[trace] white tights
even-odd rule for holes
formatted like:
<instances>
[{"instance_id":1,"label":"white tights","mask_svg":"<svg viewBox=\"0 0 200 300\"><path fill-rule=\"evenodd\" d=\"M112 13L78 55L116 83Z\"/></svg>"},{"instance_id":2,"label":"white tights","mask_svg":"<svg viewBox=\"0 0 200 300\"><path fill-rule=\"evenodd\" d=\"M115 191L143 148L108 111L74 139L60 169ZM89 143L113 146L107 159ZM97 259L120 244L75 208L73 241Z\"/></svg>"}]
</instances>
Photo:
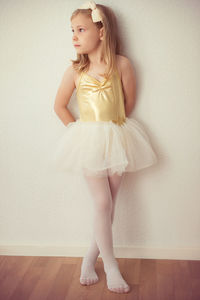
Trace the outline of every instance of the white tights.
<instances>
[{"instance_id":1,"label":"white tights","mask_svg":"<svg viewBox=\"0 0 200 300\"><path fill-rule=\"evenodd\" d=\"M90 247L86 255L83 260L81 268L81 275L80 280L81 284L85 284L88 285L96 283L98 281L98 277L95 271L94 266L96 262L98 255L101 253L102 258L106 275L108 289L114 292L123 293L129 291L129 287L126 282L123 278L119 270L118 264L114 256L113 248L112 227L114 216L116 200L117 195L123 175L121 177L117 174L111 175L108 172L108 176L103 177L99 177L85 176L85 178L92 196L94 200L94 210L95 210L93 223L94 227L93 239Z\"/></svg>"}]
</instances>

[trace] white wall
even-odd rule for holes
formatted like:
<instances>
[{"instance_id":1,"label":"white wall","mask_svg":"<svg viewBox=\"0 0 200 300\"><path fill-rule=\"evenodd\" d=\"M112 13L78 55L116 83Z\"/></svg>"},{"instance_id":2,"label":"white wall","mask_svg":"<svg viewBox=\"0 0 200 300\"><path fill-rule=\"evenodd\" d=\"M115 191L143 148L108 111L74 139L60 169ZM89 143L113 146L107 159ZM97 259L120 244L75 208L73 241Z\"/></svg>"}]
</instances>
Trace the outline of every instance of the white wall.
<instances>
[{"instance_id":1,"label":"white wall","mask_svg":"<svg viewBox=\"0 0 200 300\"><path fill-rule=\"evenodd\" d=\"M200 50L200 1L179 0L169 1L160 0L120 1L103 1L99 3L111 6L117 14L125 46L125 53L132 61L136 70L138 94L135 108L131 115L143 124L157 153L159 161L157 165L125 176L119 192L113 232L116 257L150 257L200 259L200 220L199 216L200 206L199 196L200 192L200 142L199 138L200 120L199 56ZM49 157L57 140L65 132L65 127L55 114L53 108L56 92L63 74L71 59L77 57L71 42L70 14L84 1L4 1L0 1L0 30L1 52L0 59L1 81L0 98L1 166L0 171L1 195L0 254L75 255L83 255L86 248L80 247L89 246L92 230L91 226L93 210L93 202L83 178L56 173L49 167ZM69 105L76 118L79 114L74 94Z\"/></svg>"}]
</instances>

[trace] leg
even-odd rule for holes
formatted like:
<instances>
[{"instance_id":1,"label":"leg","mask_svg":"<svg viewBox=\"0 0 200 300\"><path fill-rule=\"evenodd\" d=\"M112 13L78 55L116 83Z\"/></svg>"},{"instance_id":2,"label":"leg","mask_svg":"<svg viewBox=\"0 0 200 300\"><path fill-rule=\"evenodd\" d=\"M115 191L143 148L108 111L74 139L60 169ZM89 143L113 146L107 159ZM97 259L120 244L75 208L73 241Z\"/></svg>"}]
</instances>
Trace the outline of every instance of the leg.
<instances>
[{"instance_id":1,"label":"leg","mask_svg":"<svg viewBox=\"0 0 200 300\"><path fill-rule=\"evenodd\" d=\"M108 178L111 192L112 196L112 205L113 203L112 208L111 219L112 225L114 220L115 207L117 196L120 186L122 179L124 175L124 173L123 172L122 176L121 176L117 174L112 175L108 175Z\"/></svg>"},{"instance_id":2,"label":"leg","mask_svg":"<svg viewBox=\"0 0 200 300\"><path fill-rule=\"evenodd\" d=\"M114 256L113 248L112 231L111 215L112 207L112 197L108 178L107 176L102 178L86 177L87 182L90 190L94 199L95 209L94 226L95 238L101 254L106 274L108 288L112 291L120 293L129 292L129 287L126 282L121 275L120 270L119 272L118 264Z\"/></svg>"},{"instance_id":3,"label":"leg","mask_svg":"<svg viewBox=\"0 0 200 300\"><path fill-rule=\"evenodd\" d=\"M82 271L81 278L80 280L82 284L86 284L88 285L96 283L98 280L98 276L95 271L94 267L97 259L100 253L100 252L95 239L95 233L93 233L93 235L91 245L86 255L83 260L82 265ZM120 176L116 174L112 175L108 175L108 177L112 198L112 205L111 218L111 222L113 225L114 217L115 206L117 195L123 175L121 176Z\"/></svg>"}]
</instances>

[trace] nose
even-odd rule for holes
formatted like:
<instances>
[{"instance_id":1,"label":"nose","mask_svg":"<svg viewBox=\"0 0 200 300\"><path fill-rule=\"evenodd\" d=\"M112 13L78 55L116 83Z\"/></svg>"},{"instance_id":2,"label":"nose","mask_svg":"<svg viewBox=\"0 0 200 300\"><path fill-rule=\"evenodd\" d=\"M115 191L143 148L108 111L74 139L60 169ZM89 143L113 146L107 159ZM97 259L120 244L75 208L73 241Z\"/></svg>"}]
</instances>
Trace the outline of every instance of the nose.
<instances>
[{"instance_id":1,"label":"nose","mask_svg":"<svg viewBox=\"0 0 200 300\"><path fill-rule=\"evenodd\" d=\"M77 37L74 33L73 38L73 40L77 40Z\"/></svg>"}]
</instances>

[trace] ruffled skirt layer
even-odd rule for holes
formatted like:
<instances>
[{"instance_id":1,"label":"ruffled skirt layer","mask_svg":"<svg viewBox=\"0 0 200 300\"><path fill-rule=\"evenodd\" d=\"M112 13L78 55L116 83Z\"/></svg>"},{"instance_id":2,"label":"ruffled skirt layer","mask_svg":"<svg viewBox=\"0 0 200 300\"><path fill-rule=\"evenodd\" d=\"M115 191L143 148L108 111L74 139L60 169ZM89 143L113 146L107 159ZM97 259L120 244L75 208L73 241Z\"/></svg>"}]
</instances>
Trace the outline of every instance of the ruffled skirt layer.
<instances>
[{"instance_id":1,"label":"ruffled skirt layer","mask_svg":"<svg viewBox=\"0 0 200 300\"><path fill-rule=\"evenodd\" d=\"M111 121L92 121L84 122L78 119L74 122L70 122L66 127L66 131L62 137L58 141L53 154L52 163L56 170L68 172L82 173L89 176L96 176L100 177L115 173L121 175L125 172L133 172L151 166L157 162L157 157L151 145L149 138L141 124L133 118L126 117L125 122L120 126Z\"/></svg>"}]
</instances>

